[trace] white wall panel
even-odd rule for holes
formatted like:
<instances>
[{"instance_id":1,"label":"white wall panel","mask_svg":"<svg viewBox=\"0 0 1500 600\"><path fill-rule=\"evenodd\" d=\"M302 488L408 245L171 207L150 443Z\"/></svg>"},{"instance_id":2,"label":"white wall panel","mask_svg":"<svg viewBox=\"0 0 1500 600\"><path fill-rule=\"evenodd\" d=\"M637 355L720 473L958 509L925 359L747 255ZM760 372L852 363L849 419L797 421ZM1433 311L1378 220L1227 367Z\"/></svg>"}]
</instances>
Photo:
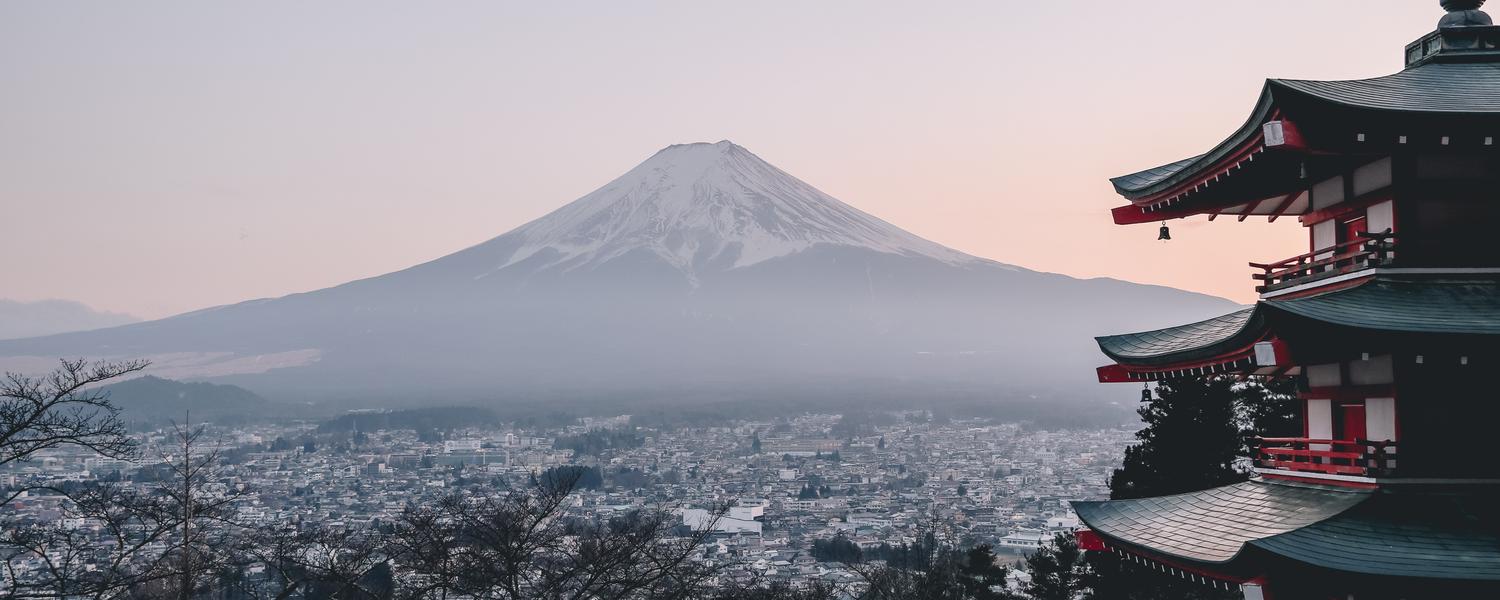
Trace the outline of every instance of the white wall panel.
<instances>
[{"instance_id":1,"label":"white wall panel","mask_svg":"<svg viewBox=\"0 0 1500 600\"><path fill-rule=\"evenodd\" d=\"M1310 365L1305 368L1309 385L1312 387L1334 387L1342 384L1340 363L1331 363L1333 364Z\"/></svg>"},{"instance_id":2,"label":"white wall panel","mask_svg":"<svg viewBox=\"0 0 1500 600\"><path fill-rule=\"evenodd\" d=\"M1393 201L1388 200L1371 206L1367 209L1367 220L1368 230L1373 233L1377 233L1382 232L1388 229L1394 230L1394 224Z\"/></svg>"},{"instance_id":3,"label":"white wall panel","mask_svg":"<svg viewBox=\"0 0 1500 600\"><path fill-rule=\"evenodd\" d=\"M1337 242L1337 222L1330 220L1314 224L1312 228L1313 250L1322 250L1334 246ZM1331 256L1332 252L1319 254L1319 258Z\"/></svg>"},{"instance_id":4,"label":"white wall panel","mask_svg":"<svg viewBox=\"0 0 1500 600\"><path fill-rule=\"evenodd\" d=\"M1373 356L1367 360L1354 360L1349 363L1349 377L1351 385L1377 385L1390 384L1394 381L1391 355Z\"/></svg>"},{"instance_id":5,"label":"white wall panel","mask_svg":"<svg viewBox=\"0 0 1500 600\"><path fill-rule=\"evenodd\" d=\"M1355 169L1352 185L1354 194L1358 196L1390 186L1392 182L1392 159L1388 157Z\"/></svg>"},{"instance_id":6,"label":"white wall panel","mask_svg":"<svg viewBox=\"0 0 1500 600\"><path fill-rule=\"evenodd\" d=\"M1374 441L1397 440L1396 426L1396 411L1394 398L1368 398L1366 402L1366 434L1369 439Z\"/></svg>"},{"instance_id":7,"label":"white wall panel","mask_svg":"<svg viewBox=\"0 0 1500 600\"><path fill-rule=\"evenodd\" d=\"M1325 399L1308 399L1306 415L1307 415L1308 437L1312 439L1332 439L1333 435L1332 406L1331 400ZM1316 450L1330 450L1327 444L1311 446Z\"/></svg>"},{"instance_id":8,"label":"white wall panel","mask_svg":"<svg viewBox=\"0 0 1500 600\"><path fill-rule=\"evenodd\" d=\"M1324 181L1314 185L1312 191L1312 209L1318 210L1332 206L1345 200L1344 195L1344 180L1341 175Z\"/></svg>"}]
</instances>

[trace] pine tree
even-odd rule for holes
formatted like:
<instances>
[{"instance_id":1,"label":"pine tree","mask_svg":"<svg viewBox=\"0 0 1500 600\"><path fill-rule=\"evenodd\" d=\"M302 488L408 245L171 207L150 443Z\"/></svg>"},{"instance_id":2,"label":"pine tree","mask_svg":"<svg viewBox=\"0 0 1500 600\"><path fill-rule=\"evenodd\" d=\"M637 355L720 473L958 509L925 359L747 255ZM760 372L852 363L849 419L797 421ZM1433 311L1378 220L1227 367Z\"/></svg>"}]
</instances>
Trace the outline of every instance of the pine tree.
<instances>
[{"instance_id":1,"label":"pine tree","mask_svg":"<svg viewBox=\"0 0 1500 600\"><path fill-rule=\"evenodd\" d=\"M1110 481L1112 499L1144 498L1191 492L1244 481L1248 475L1238 468L1249 448L1247 441L1258 435L1279 434L1278 430L1267 430L1295 422L1295 413L1288 414L1289 403L1273 402L1295 392L1293 385L1283 382L1268 387L1255 383L1242 383L1226 377L1170 380L1160 383L1152 400L1137 411L1146 425L1136 436L1140 443L1127 449L1123 467L1115 471ZM1237 593L1222 592L1139 568L1108 552L1090 552L1081 579L1090 600L1208 600L1239 597Z\"/></svg>"},{"instance_id":2,"label":"pine tree","mask_svg":"<svg viewBox=\"0 0 1500 600\"><path fill-rule=\"evenodd\" d=\"M1258 445L1257 437L1296 437L1301 435L1300 405L1298 401L1298 388L1296 379L1286 378L1255 385L1247 385L1237 389L1238 415L1243 443L1242 453L1246 456L1253 457Z\"/></svg>"},{"instance_id":3,"label":"pine tree","mask_svg":"<svg viewBox=\"0 0 1500 600\"><path fill-rule=\"evenodd\" d=\"M1000 565L991 545L985 544L968 550L958 576L958 581L966 597L975 600L1010 600L1015 597L1005 589L1009 569Z\"/></svg>"},{"instance_id":4,"label":"pine tree","mask_svg":"<svg viewBox=\"0 0 1500 600\"><path fill-rule=\"evenodd\" d=\"M1137 411L1146 425L1136 436L1140 443L1127 449L1122 468L1116 470L1110 482L1112 500L1151 497L1198 491L1245 480L1248 475L1236 468L1243 446L1236 401L1244 392L1235 390L1235 380L1224 377L1169 380L1162 382L1152 400Z\"/></svg>"},{"instance_id":5,"label":"pine tree","mask_svg":"<svg viewBox=\"0 0 1500 600\"><path fill-rule=\"evenodd\" d=\"M1032 579L1023 588L1028 598L1035 600L1073 600L1081 596L1086 590L1087 579L1085 558L1072 535L1065 533L1056 535L1051 544L1043 547L1026 558L1025 565Z\"/></svg>"}]
</instances>

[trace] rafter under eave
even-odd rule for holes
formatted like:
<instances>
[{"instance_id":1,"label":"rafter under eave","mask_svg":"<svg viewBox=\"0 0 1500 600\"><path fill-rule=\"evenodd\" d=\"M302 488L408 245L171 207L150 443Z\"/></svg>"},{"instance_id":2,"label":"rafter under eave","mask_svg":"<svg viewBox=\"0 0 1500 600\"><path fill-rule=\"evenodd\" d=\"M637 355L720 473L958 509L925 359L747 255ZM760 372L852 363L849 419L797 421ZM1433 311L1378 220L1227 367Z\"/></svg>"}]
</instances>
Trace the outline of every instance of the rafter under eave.
<instances>
[{"instance_id":1,"label":"rafter under eave","mask_svg":"<svg viewBox=\"0 0 1500 600\"><path fill-rule=\"evenodd\" d=\"M1286 212L1295 202L1302 192L1296 191L1286 195L1268 218L1268 222L1274 222Z\"/></svg>"}]
</instances>

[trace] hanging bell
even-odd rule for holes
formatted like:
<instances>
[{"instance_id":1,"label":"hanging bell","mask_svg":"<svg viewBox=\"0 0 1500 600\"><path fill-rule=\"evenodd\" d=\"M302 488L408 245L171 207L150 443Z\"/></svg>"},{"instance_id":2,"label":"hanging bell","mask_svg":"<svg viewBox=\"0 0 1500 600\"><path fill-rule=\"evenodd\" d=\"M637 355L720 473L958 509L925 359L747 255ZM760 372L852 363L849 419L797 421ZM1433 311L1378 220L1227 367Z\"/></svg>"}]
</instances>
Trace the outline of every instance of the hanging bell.
<instances>
[{"instance_id":1,"label":"hanging bell","mask_svg":"<svg viewBox=\"0 0 1500 600\"><path fill-rule=\"evenodd\" d=\"M1159 229L1158 241L1167 241L1171 240L1171 237L1169 228L1164 221Z\"/></svg>"},{"instance_id":2,"label":"hanging bell","mask_svg":"<svg viewBox=\"0 0 1500 600\"><path fill-rule=\"evenodd\" d=\"M1141 393L1141 402L1151 402L1153 398L1152 397L1152 393L1150 389L1149 384L1145 384Z\"/></svg>"}]
</instances>

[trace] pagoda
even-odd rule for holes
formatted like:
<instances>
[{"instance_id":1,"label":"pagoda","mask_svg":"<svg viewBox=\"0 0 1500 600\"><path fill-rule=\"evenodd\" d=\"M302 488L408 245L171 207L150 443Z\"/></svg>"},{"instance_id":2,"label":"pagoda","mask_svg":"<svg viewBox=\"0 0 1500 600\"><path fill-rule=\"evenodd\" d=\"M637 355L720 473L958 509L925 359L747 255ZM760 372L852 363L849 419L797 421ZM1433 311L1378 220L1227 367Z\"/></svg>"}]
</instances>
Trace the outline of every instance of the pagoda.
<instances>
[{"instance_id":1,"label":"pagoda","mask_svg":"<svg viewBox=\"0 0 1500 600\"><path fill-rule=\"evenodd\" d=\"M1293 378L1298 382L1301 436L1261 439L1249 481L1199 492L1156 498L1073 503L1087 529L1078 533L1085 550L1112 552L1141 566L1221 590L1240 589L1249 600L1334 599L1500 598L1500 436L1500 336L1500 29L1481 8L1485 0L1445 0L1438 29L1405 46L1405 69L1393 75L1354 81L1267 80L1249 120L1227 139L1201 155L1111 180L1128 203L1111 211L1116 224L1159 223L1186 217L1297 218L1308 231L1307 253L1250 265L1260 298L1253 306L1221 317L1162 330L1100 337L1097 344L1114 363L1098 369L1100 382L1144 383L1188 377Z\"/></svg>"}]
</instances>

